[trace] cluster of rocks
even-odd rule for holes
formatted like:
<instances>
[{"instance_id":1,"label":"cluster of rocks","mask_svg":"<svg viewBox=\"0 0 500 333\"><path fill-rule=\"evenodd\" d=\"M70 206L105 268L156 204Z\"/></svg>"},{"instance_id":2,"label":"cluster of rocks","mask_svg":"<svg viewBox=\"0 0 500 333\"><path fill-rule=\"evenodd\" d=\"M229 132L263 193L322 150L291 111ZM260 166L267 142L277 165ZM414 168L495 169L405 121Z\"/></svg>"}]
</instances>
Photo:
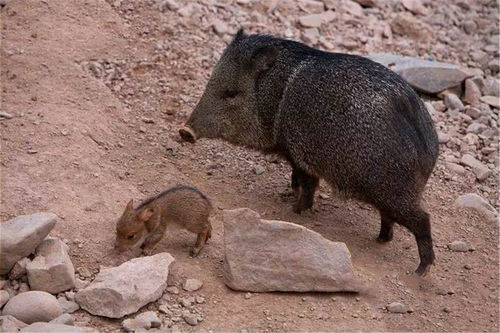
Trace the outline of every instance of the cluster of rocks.
<instances>
[{"instance_id":1,"label":"cluster of rocks","mask_svg":"<svg viewBox=\"0 0 500 333\"><path fill-rule=\"evenodd\" d=\"M0 308L4 308L0 317L0 325L1 331L10 332L14 331L41 332L55 331L66 332L92 332L92 329L72 326L74 321L70 313L77 311L79 307L72 299L70 290L75 288L75 279L74 268L68 254L68 246L60 239L47 236L56 224L57 216L51 213L39 213L20 216L1 224L0 243L0 275L8 276L8 280L0 280ZM53 295L59 295L58 299Z\"/></svg>"}]
</instances>

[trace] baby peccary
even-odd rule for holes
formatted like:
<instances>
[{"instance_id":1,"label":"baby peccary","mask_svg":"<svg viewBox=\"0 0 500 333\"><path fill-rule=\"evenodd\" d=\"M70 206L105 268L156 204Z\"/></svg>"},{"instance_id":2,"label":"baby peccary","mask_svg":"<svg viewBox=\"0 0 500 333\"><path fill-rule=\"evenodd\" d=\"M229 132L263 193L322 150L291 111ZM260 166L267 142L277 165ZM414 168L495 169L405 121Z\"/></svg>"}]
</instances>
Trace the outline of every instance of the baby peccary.
<instances>
[{"instance_id":1,"label":"baby peccary","mask_svg":"<svg viewBox=\"0 0 500 333\"><path fill-rule=\"evenodd\" d=\"M212 227L208 219L212 208L208 198L195 188L184 186L179 186L167 190L155 196L149 198L144 201L135 208L133 206L133 200L130 200L116 226L116 237L115 248L120 251L124 251L132 248L141 247L146 255L152 254L155 246L162 238L169 224L176 224L198 235L196 243L191 252L191 256L197 256L204 246L206 242L211 236Z\"/></svg>"},{"instance_id":2,"label":"baby peccary","mask_svg":"<svg viewBox=\"0 0 500 333\"><path fill-rule=\"evenodd\" d=\"M355 197L375 206L381 213L381 226L378 242L389 242L393 236L393 223L398 223L409 229L415 236L420 257L417 273L422 274L427 272L434 260L429 216L420 206L422 193L435 164L438 153L438 142L433 123L421 100L407 83L398 75L379 64L360 56L323 52L300 43L264 35L246 35L241 29L225 51L216 66L200 100L180 134L183 139L192 142L199 138L221 138L234 144L280 154L289 161L292 167L292 186L299 196L293 210L298 213L312 207L314 194L320 177L345 194Z\"/></svg>"}]
</instances>

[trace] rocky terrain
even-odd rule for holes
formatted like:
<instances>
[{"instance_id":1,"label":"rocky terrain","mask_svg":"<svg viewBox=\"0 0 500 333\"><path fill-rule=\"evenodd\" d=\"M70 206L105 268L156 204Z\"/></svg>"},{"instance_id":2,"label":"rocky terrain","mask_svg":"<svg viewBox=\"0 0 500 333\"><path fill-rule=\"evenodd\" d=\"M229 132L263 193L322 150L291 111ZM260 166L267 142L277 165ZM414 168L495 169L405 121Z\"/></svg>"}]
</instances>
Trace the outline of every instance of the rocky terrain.
<instances>
[{"instance_id":1,"label":"rocky terrain","mask_svg":"<svg viewBox=\"0 0 500 333\"><path fill-rule=\"evenodd\" d=\"M498 173L499 59L498 2L491 0L428 1L424 0L265 0L135 1L131 0L43 1L0 0L2 29L1 66L2 89L0 119L2 145L1 178L2 263L0 297L2 329L32 325L31 330L47 330L46 325L71 325L75 331L159 330L176 332L325 331L499 331L498 288ZM195 105L221 52L240 26L248 32L267 33L301 41L324 50L375 57L407 79L420 93L438 129L441 153L423 201L431 215L437 260L429 275L420 279L411 274L419 260L412 234L396 226L394 240L383 247L374 241L380 227L376 210L358 201L343 199L322 183L313 212L297 215L291 212L290 169L284 161L216 141L202 140L195 145L181 143L177 133ZM224 247L223 210L249 206L264 219L293 222L317 232L328 240L345 243L351 254L355 274L361 285L358 293L260 293L229 290L224 283ZM197 259L188 255L196 236L180 230L169 231L150 259L169 261L160 254L167 252L175 258L165 275L157 276L157 289L136 302L140 309L114 319L96 313L75 295L129 264L146 265L132 260L138 253L117 254L113 249L115 222L130 198L139 200L179 183L197 185L212 201L215 208L213 237ZM5 243L6 223L19 216L48 211L35 239L22 235ZM30 298L50 304L42 314ZM2 246L17 244L14 252L6 252ZM17 318L29 310L32 318Z\"/></svg>"}]
</instances>

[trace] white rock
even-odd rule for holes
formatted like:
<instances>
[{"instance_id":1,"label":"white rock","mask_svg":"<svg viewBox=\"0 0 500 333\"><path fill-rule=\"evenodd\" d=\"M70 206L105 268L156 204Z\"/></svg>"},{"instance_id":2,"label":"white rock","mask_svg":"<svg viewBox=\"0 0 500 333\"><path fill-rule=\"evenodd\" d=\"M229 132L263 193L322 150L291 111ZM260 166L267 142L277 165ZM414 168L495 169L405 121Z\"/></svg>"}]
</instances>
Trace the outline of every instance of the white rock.
<instances>
[{"instance_id":1,"label":"white rock","mask_svg":"<svg viewBox=\"0 0 500 333\"><path fill-rule=\"evenodd\" d=\"M299 22L301 26L308 28L316 28L320 27L323 22L323 16L320 14L309 14L311 15L306 15L299 17Z\"/></svg>"},{"instance_id":2,"label":"white rock","mask_svg":"<svg viewBox=\"0 0 500 333\"><path fill-rule=\"evenodd\" d=\"M394 313L407 313L408 311L408 310L405 304L398 302L395 302L391 303L386 307L389 312Z\"/></svg>"},{"instance_id":3,"label":"white rock","mask_svg":"<svg viewBox=\"0 0 500 333\"><path fill-rule=\"evenodd\" d=\"M0 290L0 309L7 303L10 298L10 294L8 292L4 290Z\"/></svg>"},{"instance_id":4,"label":"white rock","mask_svg":"<svg viewBox=\"0 0 500 333\"><path fill-rule=\"evenodd\" d=\"M61 308L56 298L52 295L43 291L30 291L28 292L22 293L15 296L8 301L3 310L3 315L11 315L24 323L29 324L40 321L47 322L59 316L63 313Z\"/></svg>"},{"instance_id":5,"label":"white rock","mask_svg":"<svg viewBox=\"0 0 500 333\"><path fill-rule=\"evenodd\" d=\"M470 193L459 196L455 201L455 205L460 208L472 209L480 213L485 215L493 221L496 221L496 217L498 214L496 210L493 206L489 204L489 202L482 197L477 194L473 193Z\"/></svg>"},{"instance_id":6,"label":"white rock","mask_svg":"<svg viewBox=\"0 0 500 333\"><path fill-rule=\"evenodd\" d=\"M460 109L464 107L463 103L462 102L458 97L457 95L450 93L449 93L445 95L444 100L445 105L451 110Z\"/></svg>"},{"instance_id":7,"label":"white rock","mask_svg":"<svg viewBox=\"0 0 500 333\"><path fill-rule=\"evenodd\" d=\"M74 319L70 314L66 313L65 313L50 321L49 323L54 324L73 325L74 323Z\"/></svg>"},{"instance_id":8,"label":"white rock","mask_svg":"<svg viewBox=\"0 0 500 333\"><path fill-rule=\"evenodd\" d=\"M22 329L20 332L45 333L49 332L52 333L98 333L98 331L92 328L80 327L60 324L46 323L42 322L38 322L30 325Z\"/></svg>"},{"instance_id":9,"label":"white rock","mask_svg":"<svg viewBox=\"0 0 500 333\"><path fill-rule=\"evenodd\" d=\"M17 280L26 275L26 267L27 265L30 261L31 260L25 257L18 261L13 267L9 273L9 279L12 280Z\"/></svg>"},{"instance_id":10,"label":"white rock","mask_svg":"<svg viewBox=\"0 0 500 333\"><path fill-rule=\"evenodd\" d=\"M113 318L120 318L128 314L135 312L145 305L161 297L167 286L167 281L169 269L169 265L175 260L169 253L160 253L155 255L133 259L117 267L102 270L88 287L77 292L75 299L80 306L91 314Z\"/></svg>"},{"instance_id":11,"label":"white rock","mask_svg":"<svg viewBox=\"0 0 500 333\"><path fill-rule=\"evenodd\" d=\"M76 302L67 300L65 297L61 297L57 299L63 311L63 313L72 313L78 310L79 310L80 307Z\"/></svg>"},{"instance_id":12,"label":"white rock","mask_svg":"<svg viewBox=\"0 0 500 333\"><path fill-rule=\"evenodd\" d=\"M224 211L224 243L225 249L224 272L224 281L231 289L257 292L280 291L297 291L301 292L316 291L356 291L358 287L353 271L350 254L345 244L327 240L317 233L302 226L286 222L261 220L259 214L246 208Z\"/></svg>"},{"instance_id":13,"label":"white rock","mask_svg":"<svg viewBox=\"0 0 500 333\"><path fill-rule=\"evenodd\" d=\"M35 214L19 216L6 222L0 224L0 275L7 274L16 262L32 253L36 248L49 233L55 225L57 218L56 214L48 213L37 213Z\"/></svg>"},{"instance_id":14,"label":"white rock","mask_svg":"<svg viewBox=\"0 0 500 333\"><path fill-rule=\"evenodd\" d=\"M199 290L203 285L203 282L197 279L195 279L189 278L188 280L187 278L183 284L183 289L190 292Z\"/></svg>"},{"instance_id":15,"label":"white rock","mask_svg":"<svg viewBox=\"0 0 500 333\"><path fill-rule=\"evenodd\" d=\"M20 321L14 317L10 315L2 315L4 316L0 316L0 332L16 332L21 329L27 326L29 326L28 325Z\"/></svg>"},{"instance_id":16,"label":"white rock","mask_svg":"<svg viewBox=\"0 0 500 333\"><path fill-rule=\"evenodd\" d=\"M158 317L156 313L152 311L146 311L136 316L135 318L142 321L146 322L150 329L151 328L158 328L160 327L162 322L161 321Z\"/></svg>"},{"instance_id":17,"label":"white rock","mask_svg":"<svg viewBox=\"0 0 500 333\"><path fill-rule=\"evenodd\" d=\"M26 267L29 283L32 290L40 290L55 294L75 287L75 281L74 268L68 253L68 246L58 238L47 238L36 248L36 255L33 261L29 262Z\"/></svg>"},{"instance_id":18,"label":"white rock","mask_svg":"<svg viewBox=\"0 0 500 333\"><path fill-rule=\"evenodd\" d=\"M451 251L458 252L468 252L470 248L470 247L466 242L457 240L455 241L454 241L449 244L448 243L448 247Z\"/></svg>"},{"instance_id":19,"label":"white rock","mask_svg":"<svg viewBox=\"0 0 500 333\"><path fill-rule=\"evenodd\" d=\"M213 24L213 28L217 35L222 36L228 32L228 29L227 24L220 20L215 20Z\"/></svg>"}]
</instances>

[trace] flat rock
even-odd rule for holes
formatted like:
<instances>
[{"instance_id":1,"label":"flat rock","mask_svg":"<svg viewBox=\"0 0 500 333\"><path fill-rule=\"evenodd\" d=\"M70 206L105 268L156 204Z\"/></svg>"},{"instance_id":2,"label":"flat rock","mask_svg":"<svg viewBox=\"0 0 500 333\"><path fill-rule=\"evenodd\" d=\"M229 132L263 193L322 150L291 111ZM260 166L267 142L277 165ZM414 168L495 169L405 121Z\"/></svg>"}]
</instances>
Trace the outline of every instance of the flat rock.
<instances>
[{"instance_id":1,"label":"flat rock","mask_svg":"<svg viewBox=\"0 0 500 333\"><path fill-rule=\"evenodd\" d=\"M45 333L49 332L54 333L98 333L97 329L83 327L79 327L61 324L57 324L41 322L36 322L22 329L20 332L31 332L35 333L36 332Z\"/></svg>"},{"instance_id":2,"label":"flat rock","mask_svg":"<svg viewBox=\"0 0 500 333\"><path fill-rule=\"evenodd\" d=\"M479 99L483 102L490 105L496 108L500 108L500 98L495 96L483 96Z\"/></svg>"},{"instance_id":3,"label":"flat rock","mask_svg":"<svg viewBox=\"0 0 500 333\"><path fill-rule=\"evenodd\" d=\"M392 313L407 313L408 311L408 309L406 305L402 303L398 302L392 302L386 306L387 310Z\"/></svg>"},{"instance_id":4,"label":"flat rock","mask_svg":"<svg viewBox=\"0 0 500 333\"><path fill-rule=\"evenodd\" d=\"M113 318L120 318L128 314L136 312L143 306L161 297L167 286L167 281L169 269L169 265L175 260L169 253L160 253L152 256L137 258L124 263L120 266L102 270L90 285L76 293L75 300L83 309L95 315L103 316Z\"/></svg>"},{"instance_id":5,"label":"flat rock","mask_svg":"<svg viewBox=\"0 0 500 333\"><path fill-rule=\"evenodd\" d=\"M74 319L70 314L66 313L65 313L50 321L51 324L58 324L69 325L73 325L74 323Z\"/></svg>"},{"instance_id":6,"label":"flat rock","mask_svg":"<svg viewBox=\"0 0 500 333\"><path fill-rule=\"evenodd\" d=\"M3 310L3 315L10 315L27 324L31 324L38 321L47 322L59 316L63 313L61 308L56 298L52 295L43 291L27 291L29 292L22 293L15 296L8 301Z\"/></svg>"},{"instance_id":7,"label":"flat rock","mask_svg":"<svg viewBox=\"0 0 500 333\"><path fill-rule=\"evenodd\" d=\"M35 214L19 216L6 222L0 224L1 231L0 234L0 275L7 274L11 269L21 258L25 257L34 252L36 248L54 227L57 219L57 215L50 213L37 213Z\"/></svg>"},{"instance_id":8,"label":"flat rock","mask_svg":"<svg viewBox=\"0 0 500 333\"><path fill-rule=\"evenodd\" d=\"M474 193L470 193L459 196L455 201L455 205L460 208L472 209L480 213L486 215L490 219L495 222L498 214L495 208L485 199L479 195Z\"/></svg>"},{"instance_id":9,"label":"flat rock","mask_svg":"<svg viewBox=\"0 0 500 333\"><path fill-rule=\"evenodd\" d=\"M74 268L68 253L68 247L62 240L55 238L47 238L36 248L36 255L33 261L29 262L26 267L29 283L32 290L40 290L55 294L75 287L75 279Z\"/></svg>"},{"instance_id":10,"label":"flat rock","mask_svg":"<svg viewBox=\"0 0 500 333\"><path fill-rule=\"evenodd\" d=\"M414 88L425 93L435 94L449 88L455 87L463 82L469 75L456 65L447 63L424 60L417 58L407 56L403 56L387 53L378 53L366 57L389 68L401 76Z\"/></svg>"},{"instance_id":11,"label":"flat rock","mask_svg":"<svg viewBox=\"0 0 500 333\"><path fill-rule=\"evenodd\" d=\"M80 307L76 302L68 300L64 297L61 297L57 299L63 311L63 313L72 313L78 310L79 310Z\"/></svg>"},{"instance_id":12,"label":"flat rock","mask_svg":"<svg viewBox=\"0 0 500 333\"><path fill-rule=\"evenodd\" d=\"M449 244L448 243L448 247L451 251L458 252L468 252L470 248L470 247L466 242L457 240L455 241L454 241Z\"/></svg>"},{"instance_id":13,"label":"flat rock","mask_svg":"<svg viewBox=\"0 0 500 333\"><path fill-rule=\"evenodd\" d=\"M187 278L183 284L183 289L190 292L199 290L203 285L203 282L197 279L195 279L189 278L188 280Z\"/></svg>"},{"instance_id":14,"label":"flat rock","mask_svg":"<svg viewBox=\"0 0 500 333\"><path fill-rule=\"evenodd\" d=\"M298 292L321 291L331 292L338 291L357 291L358 284L354 275L349 251L344 243L333 242L326 239L319 234L302 226L282 221L275 221L261 220L259 214L247 208L224 211L224 243L225 249L224 272L224 280L227 286L233 289L256 292L283 291L294 291Z\"/></svg>"},{"instance_id":15,"label":"flat rock","mask_svg":"<svg viewBox=\"0 0 500 333\"><path fill-rule=\"evenodd\" d=\"M14 317L10 315L2 315L4 316L0 316L0 332L16 332L21 329L27 326L29 326L28 325L20 321Z\"/></svg>"}]
</instances>

